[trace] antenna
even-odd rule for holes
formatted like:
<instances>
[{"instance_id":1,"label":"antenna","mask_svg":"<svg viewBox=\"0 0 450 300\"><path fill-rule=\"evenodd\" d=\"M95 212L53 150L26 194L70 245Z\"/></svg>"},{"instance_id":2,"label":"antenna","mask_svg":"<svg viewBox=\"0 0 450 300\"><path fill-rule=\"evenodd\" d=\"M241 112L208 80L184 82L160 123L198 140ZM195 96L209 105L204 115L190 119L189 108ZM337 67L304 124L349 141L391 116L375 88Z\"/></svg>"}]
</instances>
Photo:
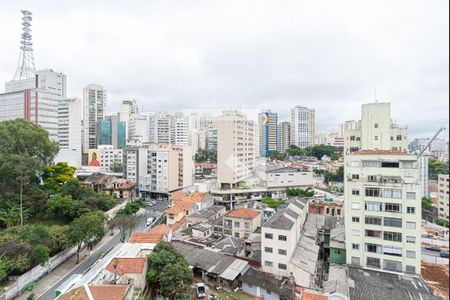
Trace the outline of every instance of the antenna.
<instances>
[{"instance_id":1,"label":"antenna","mask_svg":"<svg viewBox=\"0 0 450 300\"><path fill-rule=\"evenodd\" d=\"M374 91L374 98L375 102L378 102L377 97L377 89L375 84Z\"/></svg>"},{"instance_id":2,"label":"antenna","mask_svg":"<svg viewBox=\"0 0 450 300\"><path fill-rule=\"evenodd\" d=\"M19 80L33 77L35 74L35 68L34 59L33 55L31 30L32 12L25 10L21 10L22 16L22 28L20 53L18 65L16 72L14 76L13 80Z\"/></svg>"}]
</instances>

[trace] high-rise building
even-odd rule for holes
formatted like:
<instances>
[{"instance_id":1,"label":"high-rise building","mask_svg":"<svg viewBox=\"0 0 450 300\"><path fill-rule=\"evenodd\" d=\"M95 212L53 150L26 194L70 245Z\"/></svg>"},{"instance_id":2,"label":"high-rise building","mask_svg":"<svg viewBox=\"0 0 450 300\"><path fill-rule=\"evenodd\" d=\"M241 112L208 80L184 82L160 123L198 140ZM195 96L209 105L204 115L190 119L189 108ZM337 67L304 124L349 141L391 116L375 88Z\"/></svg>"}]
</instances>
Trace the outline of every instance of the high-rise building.
<instances>
[{"instance_id":1,"label":"high-rise building","mask_svg":"<svg viewBox=\"0 0 450 300\"><path fill-rule=\"evenodd\" d=\"M100 156L99 161L100 159L100 172L113 173L123 173L123 149L118 149L111 145L105 145L99 145L98 149Z\"/></svg>"},{"instance_id":2,"label":"high-rise building","mask_svg":"<svg viewBox=\"0 0 450 300\"><path fill-rule=\"evenodd\" d=\"M258 116L259 138L259 155L263 157L268 156L273 152L277 150L277 132L278 114L268 111L266 112L261 112Z\"/></svg>"},{"instance_id":3,"label":"high-rise building","mask_svg":"<svg viewBox=\"0 0 450 300\"><path fill-rule=\"evenodd\" d=\"M173 131L172 144L177 145L188 145L189 143L189 118L185 116L182 115L184 114L177 114L174 116L173 127Z\"/></svg>"},{"instance_id":4,"label":"high-rise building","mask_svg":"<svg viewBox=\"0 0 450 300\"><path fill-rule=\"evenodd\" d=\"M125 147L126 143L126 123L122 121L119 121L119 115L107 115L104 120L99 121L97 129L98 130L97 135L98 145L112 145L116 149L121 149Z\"/></svg>"},{"instance_id":5,"label":"high-rise building","mask_svg":"<svg viewBox=\"0 0 450 300\"><path fill-rule=\"evenodd\" d=\"M305 148L309 146L313 146L315 143L316 132L315 109L302 106L296 106L291 109L291 144L297 146L301 148Z\"/></svg>"},{"instance_id":6,"label":"high-rise building","mask_svg":"<svg viewBox=\"0 0 450 300\"><path fill-rule=\"evenodd\" d=\"M24 79L8 81L5 85L5 93L0 94L0 121L19 118L23 118L36 124L47 130L49 134L49 138L56 142L58 138L58 106L60 101L66 99L66 77L63 73L59 73L49 69L45 70L37 71L33 77Z\"/></svg>"},{"instance_id":7,"label":"high-rise building","mask_svg":"<svg viewBox=\"0 0 450 300\"><path fill-rule=\"evenodd\" d=\"M58 107L58 139L60 151L55 161L66 161L76 167L81 166L81 139L82 135L81 130L81 100L78 98L72 98L70 99L60 100Z\"/></svg>"},{"instance_id":8,"label":"high-rise building","mask_svg":"<svg viewBox=\"0 0 450 300\"><path fill-rule=\"evenodd\" d=\"M123 100L120 107L120 114L119 112L120 121L125 123L125 128L129 128L128 122L129 122L131 115L136 115L139 113L137 104L136 100ZM128 131L127 129L126 135L126 139L128 139Z\"/></svg>"},{"instance_id":9,"label":"high-rise building","mask_svg":"<svg viewBox=\"0 0 450 300\"><path fill-rule=\"evenodd\" d=\"M247 119L243 112L231 111L224 111L222 115L218 117L217 122L217 179L223 188L231 188L237 186L246 179L252 176L255 164L254 139L254 126L253 121Z\"/></svg>"},{"instance_id":10,"label":"high-rise building","mask_svg":"<svg viewBox=\"0 0 450 300\"><path fill-rule=\"evenodd\" d=\"M150 141L150 137L149 128L150 130L149 121L149 116L146 114L132 114L128 122L129 127L128 130L128 139L131 140L138 140L142 142L148 142Z\"/></svg>"},{"instance_id":11,"label":"high-rise building","mask_svg":"<svg viewBox=\"0 0 450 300\"><path fill-rule=\"evenodd\" d=\"M449 215L449 174L439 174L438 177L438 214L439 218L441 218L445 220L448 220L450 216Z\"/></svg>"},{"instance_id":12,"label":"high-rise building","mask_svg":"<svg viewBox=\"0 0 450 300\"><path fill-rule=\"evenodd\" d=\"M362 119L357 122L357 126L352 120L353 128L345 131L344 142L344 150L346 154L359 150L391 150L406 151L408 146L407 127L401 127L394 123L391 118L391 107L390 103L375 102L362 105Z\"/></svg>"},{"instance_id":13,"label":"high-rise building","mask_svg":"<svg viewBox=\"0 0 450 300\"><path fill-rule=\"evenodd\" d=\"M83 153L88 153L88 149L97 149L98 143L97 136L98 128L99 121L104 120L106 112L106 102L107 98L106 91L101 85L94 84L90 84L83 89Z\"/></svg>"},{"instance_id":14,"label":"high-rise building","mask_svg":"<svg viewBox=\"0 0 450 300\"><path fill-rule=\"evenodd\" d=\"M347 263L365 268L420 274L421 248L421 190L418 157L405 152L407 130L393 125L390 116L390 103L373 103L363 105L362 119L359 123L359 128L346 130L345 135L346 149L351 150L346 152L344 158L344 178L346 255Z\"/></svg>"},{"instance_id":15,"label":"high-rise building","mask_svg":"<svg viewBox=\"0 0 450 300\"><path fill-rule=\"evenodd\" d=\"M284 121L285 122L280 122L277 127L277 132L278 130L277 137L277 151L281 153L285 152L290 146L291 144L290 140L291 136L291 132L290 134L291 129L290 122Z\"/></svg>"}]
</instances>

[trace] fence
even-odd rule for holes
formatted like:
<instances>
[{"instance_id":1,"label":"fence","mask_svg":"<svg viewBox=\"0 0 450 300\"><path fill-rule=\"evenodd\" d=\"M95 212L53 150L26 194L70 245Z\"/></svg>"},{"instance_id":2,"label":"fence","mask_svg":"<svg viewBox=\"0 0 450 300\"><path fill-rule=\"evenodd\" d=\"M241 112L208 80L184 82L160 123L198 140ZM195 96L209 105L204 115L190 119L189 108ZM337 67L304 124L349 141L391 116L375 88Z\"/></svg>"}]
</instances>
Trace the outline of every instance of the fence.
<instances>
[{"instance_id":1,"label":"fence","mask_svg":"<svg viewBox=\"0 0 450 300\"><path fill-rule=\"evenodd\" d=\"M448 258L444 258L439 256L431 256L433 255L422 254L422 261L429 263L444 265L449 265L449 260Z\"/></svg>"}]
</instances>

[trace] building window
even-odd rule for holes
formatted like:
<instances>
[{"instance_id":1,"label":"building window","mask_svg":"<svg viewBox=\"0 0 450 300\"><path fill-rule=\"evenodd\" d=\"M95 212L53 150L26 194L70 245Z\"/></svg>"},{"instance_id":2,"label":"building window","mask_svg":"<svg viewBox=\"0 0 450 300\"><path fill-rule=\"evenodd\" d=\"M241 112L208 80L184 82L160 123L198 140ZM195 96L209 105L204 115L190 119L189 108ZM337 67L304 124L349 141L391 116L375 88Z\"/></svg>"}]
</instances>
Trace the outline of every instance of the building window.
<instances>
[{"instance_id":1,"label":"building window","mask_svg":"<svg viewBox=\"0 0 450 300\"><path fill-rule=\"evenodd\" d=\"M380 202L365 202L365 210L368 211L375 211L377 212L382 211L382 203Z\"/></svg>"},{"instance_id":2,"label":"building window","mask_svg":"<svg viewBox=\"0 0 450 300\"><path fill-rule=\"evenodd\" d=\"M373 253L379 253L380 255L381 251L381 246L376 244L366 244L366 252Z\"/></svg>"},{"instance_id":3,"label":"building window","mask_svg":"<svg viewBox=\"0 0 450 300\"><path fill-rule=\"evenodd\" d=\"M401 165L403 169L413 169L414 167L414 162L410 161L403 161Z\"/></svg>"},{"instance_id":4,"label":"building window","mask_svg":"<svg viewBox=\"0 0 450 300\"><path fill-rule=\"evenodd\" d=\"M240 222L234 222L234 226L237 228L240 228Z\"/></svg>"},{"instance_id":5,"label":"building window","mask_svg":"<svg viewBox=\"0 0 450 300\"><path fill-rule=\"evenodd\" d=\"M397 162L382 162L381 165L382 168L399 168L399 163Z\"/></svg>"},{"instance_id":6,"label":"building window","mask_svg":"<svg viewBox=\"0 0 450 300\"><path fill-rule=\"evenodd\" d=\"M402 271L402 266L401 262L394 261L388 260L383 260L384 269L386 270L400 272Z\"/></svg>"},{"instance_id":7,"label":"building window","mask_svg":"<svg viewBox=\"0 0 450 300\"><path fill-rule=\"evenodd\" d=\"M381 162L377 161L364 161L363 164L364 167L370 167L377 168L381 167Z\"/></svg>"},{"instance_id":8,"label":"building window","mask_svg":"<svg viewBox=\"0 0 450 300\"><path fill-rule=\"evenodd\" d=\"M396 256L402 256L402 249L398 247L390 246L383 246L383 254L387 255Z\"/></svg>"},{"instance_id":9,"label":"building window","mask_svg":"<svg viewBox=\"0 0 450 300\"><path fill-rule=\"evenodd\" d=\"M273 262L269 261L265 261L265 266L270 267L272 267L273 266Z\"/></svg>"},{"instance_id":10,"label":"building window","mask_svg":"<svg viewBox=\"0 0 450 300\"><path fill-rule=\"evenodd\" d=\"M355 250L359 250L359 244L352 244L352 249Z\"/></svg>"},{"instance_id":11,"label":"building window","mask_svg":"<svg viewBox=\"0 0 450 300\"><path fill-rule=\"evenodd\" d=\"M367 187L365 190L365 196L370 197L381 197L381 189L379 188L375 188Z\"/></svg>"},{"instance_id":12,"label":"building window","mask_svg":"<svg viewBox=\"0 0 450 300\"><path fill-rule=\"evenodd\" d=\"M379 268L381 267L380 260L379 258L367 257L367 266Z\"/></svg>"},{"instance_id":13,"label":"building window","mask_svg":"<svg viewBox=\"0 0 450 300\"><path fill-rule=\"evenodd\" d=\"M414 222L406 222L406 228L409 229L416 229L416 223Z\"/></svg>"},{"instance_id":14,"label":"building window","mask_svg":"<svg viewBox=\"0 0 450 300\"><path fill-rule=\"evenodd\" d=\"M416 258L415 251L406 251L406 254L407 258L411 258L415 259Z\"/></svg>"},{"instance_id":15,"label":"building window","mask_svg":"<svg viewBox=\"0 0 450 300\"><path fill-rule=\"evenodd\" d=\"M287 265L285 264L283 264L279 263L278 266L279 269L286 270L287 269Z\"/></svg>"},{"instance_id":16,"label":"building window","mask_svg":"<svg viewBox=\"0 0 450 300\"><path fill-rule=\"evenodd\" d=\"M416 198L416 193L414 192L407 192L406 194L406 198L410 200L415 200Z\"/></svg>"},{"instance_id":17,"label":"building window","mask_svg":"<svg viewBox=\"0 0 450 300\"><path fill-rule=\"evenodd\" d=\"M269 233L265 233L265 238L268 239L273 239L273 234Z\"/></svg>"},{"instance_id":18,"label":"building window","mask_svg":"<svg viewBox=\"0 0 450 300\"><path fill-rule=\"evenodd\" d=\"M355 141L355 136L350 136L350 141Z\"/></svg>"},{"instance_id":19,"label":"building window","mask_svg":"<svg viewBox=\"0 0 450 300\"><path fill-rule=\"evenodd\" d=\"M278 236L278 240L283 241L287 241L287 237L288 236L280 235Z\"/></svg>"},{"instance_id":20,"label":"building window","mask_svg":"<svg viewBox=\"0 0 450 300\"><path fill-rule=\"evenodd\" d=\"M365 235L366 237L381 238L381 231L373 230L365 230Z\"/></svg>"},{"instance_id":21,"label":"building window","mask_svg":"<svg viewBox=\"0 0 450 300\"><path fill-rule=\"evenodd\" d=\"M413 236L406 236L406 242L409 243L415 244L416 242L416 238Z\"/></svg>"},{"instance_id":22,"label":"building window","mask_svg":"<svg viewBox=\"0 0 450 300\"><path fill-rule=\"evenodd\" d=\"M352 230L352 235L355 236L359 236L360 235L359 230L355 229Z\"/></svg>"},{"instance_id":23,"label":"building window","mask_svg":"<svg viewBox=\"0 0 450 300\"><path fill-rule=\"evenodd\" d=\"M415 207L407 207L407 213L410 214L415 214Z\"/></svg>"},{"instance_id":24,"label":"building window","mask_svg":"<svg viewBox=\"0 0 450 300\"><path fill-rule=\"evenodd\" d=\"M391 241L401 242L402 240L402 233L394 232L385 231L384 234L384 240Z\"/></svg>"},{"instance_id":25,"label":"building window","mask_svg":"<svg viewBox=\"0 0 450 300\"><path fill-rule=\"evenodd\" d=\"M352 180L359 180L359 174L352 174Z\"/></svg>"},{"instance_id":26,"label":"building window","mask_svg":"<svg viewBox=\"0 0 450 300\"><path fill-rule=\"evenodd\" d=\"M351 207L353 210L359 210L360 208L360 203L356 202L352 202Z\"/></svg>"},{"instance_id":27,"label":"building window","mask_svg":"<svg viewBox=\"0 0 450 300\"><path fill-rule=\"evenodd\" d=\"M353 190L352 191L352 195L359 196L360 195L360 191L355 189Z\"/></svg>"},{"instance_id":28,"label":"building window","mask_svg":"<svg viewBox=\"0 0 450 300\"><path fill-rule=\"evenodd\" d=\"M374 136L374 140L377 141L378 140L378 136Z\"/></svg>"},{"instance_id":29,"label":"building window","mask_svg":"<svg viewBox=\"0 0 450 300\"><path fill-rule=\"evenodd\" d=\"M372 225L381 225L382 221L382 218L380 217L370 216L366 216L365 219L365 224Z\"/></svg>"},{"instance_id":30,"label":"building window","mask_svg":"<svg viewBox=\"0 0 450 300\"><path fill-rule=\"evenodd\" d=\"M278 249L278 254L281 255L287 255L287 250L282 249Z\"/></svg>"},{"instance_id":31,"label":"building window","mask_svg":"<svg viewBox=\"0 0 450 300\"><path fill-rule=\"evenodd\" d=\"M413 266L407 265L406 268L406 272L411 273L415 273L415 266Z\"/></svg>"},{"instance_id":32,"label":"building window","mask_svg":"<svg viewBox=\"0 0 450 300\"><path fill-rule=\"evenodd\" d=\"M401 135L397 135L396 138L397 141L401 141L402 140L402 136Z\"/></svg>"},{"instance_id":33,"label":"building window","mask_svg":"<svg viewBox=\"0 0 450 300\"><path fill-rule=\"evenodd\" d=\"M266 289L266 294L271 295L273 293L271 291Z\"/></svg>"},{"instance_id":34,"label":"building window","mask_svg":"<svg viewBox=\"0 0 450 300\"><path fill-rule=\"evenodd\" d=\"M395 213L401 212L401 205L396 203L386 203L385 206L385 211L388 212L397 212Z\"/></svg>"},{"instance_id":35,"label":"building window","mask_svg":"<svg viewBox=\"0 0 450 300\"><path fill-rule=\"evenodd\" d=\"M369 175L368 177L368 181L371 182L376 182L377 178L377 176L375 175Z\"/></svg>"},{"instance_id":36,"label":"building window","mask_svg":"<svg viewBox=\"0 0 450 300\"><path fill-rule=\"evenodd\" d=\"M265 247L264 250L266 253L273 253L273 248L267 247Z\"/></svg>"},{"instance_id":37,"label":"building window","mask_svg":"<svg viewBox=\"0 0 450 300\"><path fill-rule=\"evenodd\" d=\"M394 227L401 228L402 226L402 219L398 218L396 218L384 217L384 226Z\"/></svg>"},{"instance_id":38,"label":"building window","mask_svg":"<svg viewBox=\"0 0 450 300\"><path fill-rule=\"evenodd\" d=\"M376 122L374 125L374 128L378 128L378 124Z\"/></svg>"},{"instance_id":39,"label":"building window","mask_svg":"<svg viewBox=\"0 0 450 300\"><path fill-rule=\"evenodd\" d=\"M358 266L360 266L360 258L358 257L351 257L351 265Z\"/></svg>"},{"instance_id":40,"label":"building window","mask_svg":"<svg viewBox=\"0 0 450 300\"><path fill-rule=\"evenodd\" d=\"M360 222L360 218L358 217L352 217L352 222L357 223L359 223Z\"/></svg>"},{"instance_id":41,"label":"building window","mask_svg":"<svg viewBox=\"0 0 450 300\"><path fill-rule=\"evenodd\" d=\"M402 190L400 189L384 189L383 192L383 197L386 198L390 198L401 199L402 197Z\"/></svg>"}]
</instances>

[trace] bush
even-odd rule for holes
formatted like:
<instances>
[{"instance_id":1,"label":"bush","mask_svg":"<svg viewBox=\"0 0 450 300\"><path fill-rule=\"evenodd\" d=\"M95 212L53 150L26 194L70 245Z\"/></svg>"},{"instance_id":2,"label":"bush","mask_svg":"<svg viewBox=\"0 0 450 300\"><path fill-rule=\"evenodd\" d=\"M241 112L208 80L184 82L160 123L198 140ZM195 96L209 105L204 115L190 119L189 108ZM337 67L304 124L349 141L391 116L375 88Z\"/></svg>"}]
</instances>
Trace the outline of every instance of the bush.
<instances>
[{"instance_id":1,"label":"bush","mask_svg":"<svg viewBox=\"0 0 450 300\"><path fill-rule=\"evenodd\" d=\"M44 245L40 244L33 248L32 252L31 253L31 262L35 265L39 265L37 264L44 265L48 261L50 253L50 251L48 247Z\"/></svg>"},{"instance_id":2,"label":"bush","mask_svg":"<svg viewBox=\"0 0 450 300\"><path fill-rule=\"evenodd\" d=\"M263 200L260 202L267 204L270 208L275 209L277 209L278 206L286 203L286 201L282 200L276 200L269 198Z\"/></svg>"}]
</instances>

